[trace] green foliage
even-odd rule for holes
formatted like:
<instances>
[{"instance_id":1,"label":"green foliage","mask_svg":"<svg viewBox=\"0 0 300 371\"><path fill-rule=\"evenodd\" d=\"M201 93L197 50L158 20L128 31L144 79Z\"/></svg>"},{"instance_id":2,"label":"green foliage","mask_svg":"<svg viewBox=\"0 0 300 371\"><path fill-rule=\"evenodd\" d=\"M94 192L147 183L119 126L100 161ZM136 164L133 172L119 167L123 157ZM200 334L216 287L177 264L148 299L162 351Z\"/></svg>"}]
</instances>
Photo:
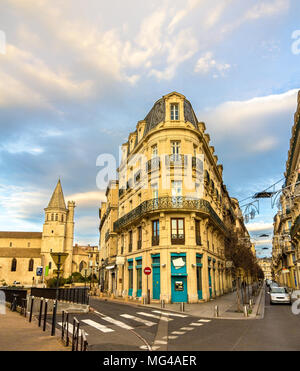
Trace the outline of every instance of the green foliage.
<instances>
[{"instance_id":1,"label":"green foliage","mask_svg":"<svg viewBox=\"0 0 300 371\"><path fill-rule=\"evenodd\" d=\"M75 283L83 283L85 280L81 273L79 272L74 272L66 279L66 283L68 284Z\"/></svg>"},{"instance_id":2,"label":"green foliage","mask_svg":"<svg viewBox=\"0 0 300 371\"><path fill-rule=\"evenodd\" d=\"M46 283L48 288L56 288L57 282L57 278L50 278ZM65 283L66 285L66 279L65 279L61 277L59 279L59 287L64 285Z\"/></svg>"}]
</instances>

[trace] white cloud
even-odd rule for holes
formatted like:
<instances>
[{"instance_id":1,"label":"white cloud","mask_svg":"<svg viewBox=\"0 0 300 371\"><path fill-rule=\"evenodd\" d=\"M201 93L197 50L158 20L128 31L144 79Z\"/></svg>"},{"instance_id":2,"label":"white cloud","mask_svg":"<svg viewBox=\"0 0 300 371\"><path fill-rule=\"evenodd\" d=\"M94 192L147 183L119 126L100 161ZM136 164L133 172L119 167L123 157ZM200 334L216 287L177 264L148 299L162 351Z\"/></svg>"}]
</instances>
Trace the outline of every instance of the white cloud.
<instances>
[{"instance_id":1,"label":"white cloud","mask_svg":"<svg viewBox=\"0 0 300 371\"><path fill-rule=\"evenodd\" d=\"M228 130L233 130L238 131L239 134L248 132L252 132L257 129L261 129L264 125L269 124L268 118L281 114L295 111L297 99L298 89L293 89L283 93L253 98L243 101L231 101L225 102L214 108L205 110L198 115L200 120L206 119L205 120L208 124L214 126L217 130L217 134L228 133ZM215 126L215 123L222 123L222 125Z\"/></svg>"},{"instance_id":2,"label":"white cloud","mask_svg":"<svg viewBox=\"0 0 300 371\"><path fill-rule=\"evenodd\" d=\"M279 143L277 138L275 138L270 136L259 140L259 139L255 142L249 146L249 151L256 152L265 152L274 149L278 144Z\"/></svg>"},{"instance_id":3,"label":"white cloud","mask_svg":"<svg viewBox=\"0 0 300 371\"><path fill-rule=\"evenodd\" d=\"M250 232L256 232L269 230L273 230L273 225L272 223L260 222L255 222L253 223L248 223L247 226L247 230Z\"/></svg>"},{"instance_id":4,"label":"white cloud","mask_svg":"<svg viewBox=\"0 0 300 371\"><path fill-rule=\"evenodd\" d=\"M260 1L258 4L254 5L251 9L247 11L244 17L245 21L247 19L257 19L268 16L268 17L273 16L279 14L281 14L289 9L290 4L290 0L271 0L267 1Z\"/></svg>"},{"instance_id":5,"label":"white cloud","mask_svg":"<svg viewBox=\"0 0 300 371\"><path fill-rule=\"evenodd\" d=\"M213 56L212 52L206 52L203 56L199 58L195 66L194 70L196 73L207 74L211 72L213 72L213 77L224 76L225 71L229 70L231 68L230 64L223 64L216 61L213 57Z\"/></svg>"},{"instance_id":6,"label":"white cloud","mask_svg":"<svg viewBox=\"0 0 300 371\"><path fill-rule=\"evenodd\" d=\"M97 207L97 205L100 205L100 202L105 201L106 197L105 196L105 192L97 191L88 191L90 192L85 192L72 194L66 197L66 201L72 200L75 201L76 205L83 206L90 206Z\"/></svg>"}]
</instances>

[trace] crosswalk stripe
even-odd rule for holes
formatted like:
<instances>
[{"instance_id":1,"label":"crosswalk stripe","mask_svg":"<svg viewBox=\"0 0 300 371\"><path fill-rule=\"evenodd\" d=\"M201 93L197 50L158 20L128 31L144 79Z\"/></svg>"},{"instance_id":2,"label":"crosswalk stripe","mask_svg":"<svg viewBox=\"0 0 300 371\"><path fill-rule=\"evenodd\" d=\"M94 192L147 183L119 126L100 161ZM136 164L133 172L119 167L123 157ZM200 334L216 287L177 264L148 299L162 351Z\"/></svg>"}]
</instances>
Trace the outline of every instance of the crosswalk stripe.
<instances>
[{"instance_id":1,"label":"crosswalk stripe","mask_svg":"<svg viewBox=\"0 0 300 371\"><path fill-rule=\"evenodd\" d=\"M73 333L73 325L69 323L68 328L69 332L68 330L69 333ZM80 328L79 332L79 336L81 336L82 332L83 331L84 331L85 335L88 335L88 333L83 330L82 331ZM62 322L58 322L57 324L62 327L63 323L62 325ZM66 328L65 326L65 330L66 332Z\"/></svg>"},{"instance_id":2,"label":"crosswalk stripe","mask_svg":"<svg viewBox=\"0 0 300 371\"><path fill-rule=\"evenodd\" d=\"M152 346L151 348L152 350L156 350L160 348L160 346Z\"/></svg>"},{"instance_id":3,"label":"crosswalk stripe","mask_svg":"<svg viewBox=\"0 0 300 371\"><path fill-rule=\"evenodd\" d=\"M155 313L159 313L165 315L174 316L178 317L185 318L188 316L186 315L178 314L174 313L164 312L158 310L154 310L151 312Z\"/></svg>"},{"instance_id":4,"label":"crosswalk stripe","mask_svg":"<svg viewBox=\"0 0 300 371\"><path fill-rule=\"evenodd\" d=\"M203 326L203 323L199 323L194 322L189 324L191 325L189 326Z\"/></svg>"},{"instance_id":5,"label":"crosswalk stripe","mask_svg":"<svg viewBox=\"0 0 300 371\"><path fill-rule=\"evenodd\" d=\"M172 334L177 335L181 335L186 333L183 331L173 331Z\"/></svg>"},{"instance_id":6,"label":"crosswalk stripe","mask_svg":"<svg viewBox=\"0 0 300 371\"><path fill-rule=\"evenodd\" d=\"M109 328L94 321L89 319L86 319L81 321L101 331L105 333L112 332L114 332L114 330Z\"/></svg>"},{"instance_id":7,"label":"crosswalk stripe","mask_svg":"<svg viewBox=\"0 0 300 371\"><path fill-rule=\"evenodd\" d=\"M167 335L169 336L165 336L161 339L176 339L179 337L177 336Z\"/></svg>"},{"instance_id":8,"label":"crosswalk stripe","mask_svg":"<svg viewBox=\"0 0 300 371\"><path fill-rule=\"evenodd\" d=\"M155 339L154 344L167 344L167 341L160 340L156 340Z\"/></svg>"},{"instance_id":9,"label":"crosswalk stripe","mask_svg":"<svg viewBox=\"0 0 300 371\"><path fill-rule=\"evenodd\" d=\"M126 318L131 319L137 322L139 322L145 324L145 325L150 327L154 325L156 325L156 323L154 322L148 321L138 317L132 315L126 314L122 314L119 316Z\"/></svg>"},{"instance_id":10,"label":"crosswalk stripe","mask_svg":"<svg viewBox=\"0 0 300 371\"><path fill-rule=\"evenodd\" d=\"M194 329L195 328L189 327L181 327L181 330L185 330L190 331Z\"/></svg>"},{"instance_id":11,"label":"crosswalk stripe","mask_svg":"<svg viewBox=\"0 0 300 371\"><path fill-rule=\"evenodd\" d=\"M94 312L98 314L102 317L100 318L115 325L128 330L133 330L133 327L129 326L126 324L120 321L114 319L101 313L97 311Z\"/></svg>"},{"instance_id":12,"label":"crosswalk stripe","mask_svg":"<svg viewBox=\"0 0 300 371\"><path fill-rule=\"evenodd\" d=\"M211 322L211 320L201 319L199 319L198 322Z\"/></svg>"},{"instance_id":13,"label":"crosswalk stripe","mask_svg":"<svg viewBox=\"0 0 300 371\"><path fill-rule=\"evenodd\" d=\"M159 319L166 322L171 321L174 319L163 317L158 316L148 313L142 312L138 312L137 314L150 317L154 318Z\"/></svg>"}]
</instances>

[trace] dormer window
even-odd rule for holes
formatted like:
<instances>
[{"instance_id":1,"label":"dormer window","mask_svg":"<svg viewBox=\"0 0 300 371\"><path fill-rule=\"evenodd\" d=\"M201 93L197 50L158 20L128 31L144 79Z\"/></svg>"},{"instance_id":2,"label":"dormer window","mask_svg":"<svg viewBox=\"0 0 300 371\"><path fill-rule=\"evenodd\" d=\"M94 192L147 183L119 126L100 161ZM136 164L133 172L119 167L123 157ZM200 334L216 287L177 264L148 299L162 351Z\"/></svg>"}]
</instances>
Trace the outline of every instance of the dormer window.
<instances>
[{"instance_id":1,"label":"dormer window","mask_svg":"<svg viewBox=\"0 0 300 371\"><path fill-rule=\"evenodd\" d=\"M179 107L178 103L173 103L170 105L171 119L172 120L179 120Z\"/></svg>"}]
</instances>

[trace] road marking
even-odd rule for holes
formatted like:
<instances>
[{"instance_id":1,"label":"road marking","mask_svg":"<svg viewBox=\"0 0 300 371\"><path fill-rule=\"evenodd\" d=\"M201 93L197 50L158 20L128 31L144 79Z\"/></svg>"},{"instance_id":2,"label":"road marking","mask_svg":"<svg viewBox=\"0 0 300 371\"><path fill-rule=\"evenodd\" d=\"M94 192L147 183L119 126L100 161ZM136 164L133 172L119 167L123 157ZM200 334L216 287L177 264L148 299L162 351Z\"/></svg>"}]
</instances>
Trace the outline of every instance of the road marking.
<instances>
[{"instance_id":1,"label":"road marking","mask_svg":"<svg viewBox=\"0 0 300 371\"><path fill-rule=\"evenodd\" d=\"M156 350L160 348L160 346L152 346L151 348L152 350Z\"/></svg>"},{"instance_id":2,"label":"road marking","mask_svg":"<svg viewBox=\"0 0 300 371\"><path fill-rule=\"evenodd\" d=\"M169 322L167 321L171 321L174 319L163 317L158 316L148 313L142 312L138 312L137 314L146 316L158 319L164 321Z\"/></svg>"},{"instance_id":3,"label":"road marking","mask_svg":"<svg viewBox=\"0 0 300 371\"><path fill-rule=\"evenodd\" d=\"M173 331L172 334L177 335L181 335L186 333L183 331Z\"/></svg>"},{"instance_id":4,"label":"road marking","mask_svg":"<svg viewBox=\"0 0 300 371\"><path fill-rule=\"evenodd\" d=\"M114 332L114 330L109 328L94 321L89 319L86 319L81 321L101 331L105 333L112 332Z\"/></svg>"},{"instance_id":5,"label":"road marking","mask_svg":"<svg viewBox=\"0 0 300 371\"><path fill-rule=\"evenodd\" d=\"M183 327L179 329L181 330L185 330L190 331L194 329L193 327Z\"/></svg>"},{"instance_id":6,"label":"road marking","mask_svg":"<svg viewBox=\"0 0 300 371\"><path fill-rule=\"evenodd\" d=\"M93 312L96 313L100 315L102 319L115 325L128 330L133 330L133 328L120 321L114 319L101 313L97 311Z\"/></svg>"},{"instance_id":7,"label":"road marking","mask_svg":"<svg viewBox=\"0 0 300 371\"><path fill-rule=\"evenodd\" d=\"M211 320L201 319L199 320L197 321L199 322L211 322Z\"/></svg>"},{"instance_id":8,"label":"road marking","mask_svg":"<svg viewBox=\"0 0 300 371\"><path fill-rule=\"evenodd\" d=\"M177 339L178 337L179 336L175 336L167 335L169 336L164 336L163 339Z\"/></svg>"},{"instance_id":9,"label":"road marking","mask_svg":"<svg viewBox=\"0 0 300 371\"><path fill-rule=\"evenodd\" d=\"M185 318L188 316L186 315L178 314L174 313L164 312L158 310L154 310L151 312L155 313L159 313L165 315L174 316L178 317Z\"/></svg>"},{"instance_id":10,"label":"road marking","mask_svg":"<svg viewBox=\"0 0 300 371\"><path fill-rule=\"evenodd\" d=\"M160 340L156 340L155 339L154 344L167 344L167 341Z\"/></svg>"},{"instance_id":11,"label":"road marking","mask_svg":"<svg viewBox=\"0 0 300 371\"><path fill-rule=\"evenodd\" d=\"M68 328L68 332L72 334L73 332L73 325L69 323ZM81 330L80 328L79 332L79 336L81 336L82 332L83 331L84 331L84 332L87 337L88 333L83 330ZM57 324L62 327L62 322L58 322ZM66 328L65 326L65 330L66 332Z\"/></svg>"},{"instance_id":12,"label":"road marking","mask_svg":"<svg viewBox=\"0 0 300 371\"><path fill-rule=\"evenodd\" d=\"M126 318L134 320L134 321L139 322L145 324L145 325L150 327L151 326L156 325L156 323L149 321L143 319L138 317L127 314L122 314L119 316Z\"/></svg>"},{"instance_id":13,"label":"road marking","mask_svg":"<svg viewBox=\"0 0 300 371\"><path fill-rule=\"evenodd\" d=\"M189 326L203 326L203 323L199 323L194 322L189 324L191 325Z\"/></svg>"}]
</instances>

